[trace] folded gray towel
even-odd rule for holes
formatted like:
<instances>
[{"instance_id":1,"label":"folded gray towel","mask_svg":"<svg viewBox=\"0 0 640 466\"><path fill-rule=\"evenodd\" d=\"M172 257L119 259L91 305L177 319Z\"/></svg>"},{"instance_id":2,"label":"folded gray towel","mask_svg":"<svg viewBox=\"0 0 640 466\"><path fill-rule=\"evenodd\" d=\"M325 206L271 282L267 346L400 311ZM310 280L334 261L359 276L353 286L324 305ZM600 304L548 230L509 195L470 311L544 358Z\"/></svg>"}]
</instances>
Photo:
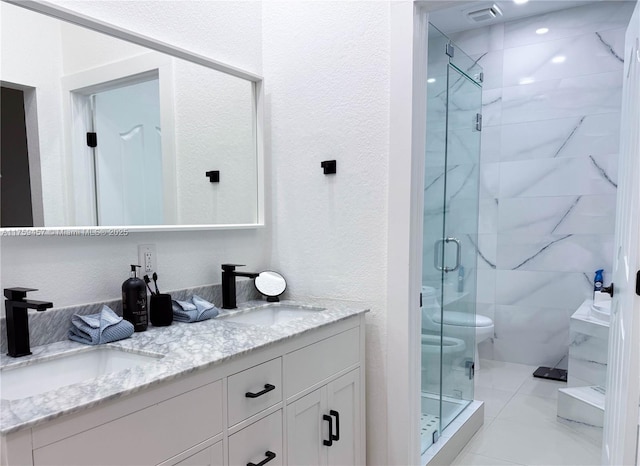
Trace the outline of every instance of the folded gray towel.
<instances>
[{"instance_id":1,"label":"folded gray towel","mask_svg":"<svg viewBox=\"0 0 640 466\"><path fill-rule=\"evenodd\" d=\"M203 321L217 316L220 310L212 304L196 295L193 295L191 301L182 301L172 300L172 307L175 321L191 323Z\"/></svg>"},{"instance_id":2,"label":"folded gray towel","mask_svg":"<svg viewBox=\"0 0 640 466\"><path fill-rule=\"evenodd\" d=\"M72 325L68 336L71 340L90 345L94 345L112 342L130 337L134 332L134 326L129 322L125 320L108 307L104 305L100 313L89 315L81 315L75 314L72 318Z\"/></svg>"}]
</instances>

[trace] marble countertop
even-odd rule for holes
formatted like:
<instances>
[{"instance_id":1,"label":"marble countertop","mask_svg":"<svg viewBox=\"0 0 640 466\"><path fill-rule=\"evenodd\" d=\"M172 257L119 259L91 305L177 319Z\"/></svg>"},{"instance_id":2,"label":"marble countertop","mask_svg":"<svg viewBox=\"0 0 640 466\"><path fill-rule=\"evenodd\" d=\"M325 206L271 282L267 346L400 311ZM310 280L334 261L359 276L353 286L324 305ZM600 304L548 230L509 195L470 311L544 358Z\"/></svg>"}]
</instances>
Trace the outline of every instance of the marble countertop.
<instances>
[{"instance_id":1,"label":"marble countertop","mask_svg":"<svg viewBox=\"0 0 640 466\"><path fill-rule=\"evenodd\" d=\"M258 326L230 322L217 318L197 323L174 323L167 327L150 327L144 332L135 333L131 338L101 346L111 346L126 351L147 353L164 357L150 363L63 387L48 392L17 400L0 399L0 434L4 435L41 424L64 415L77 412L94 407L109 400L113 400L212 366L327 325L369 311L360 304L342 301L311 299L303 302L281 301L282 304L321 307L327 309L301 318L270 327ZM5 355L0 355L0 370L26 365L70 353L91 350L95 347L69 341L61 341L47 345L33 347L31 356L12 358ZM261 301L249 301L239 306L239 311L270 304Z\"/></svg>"}]
</instances>

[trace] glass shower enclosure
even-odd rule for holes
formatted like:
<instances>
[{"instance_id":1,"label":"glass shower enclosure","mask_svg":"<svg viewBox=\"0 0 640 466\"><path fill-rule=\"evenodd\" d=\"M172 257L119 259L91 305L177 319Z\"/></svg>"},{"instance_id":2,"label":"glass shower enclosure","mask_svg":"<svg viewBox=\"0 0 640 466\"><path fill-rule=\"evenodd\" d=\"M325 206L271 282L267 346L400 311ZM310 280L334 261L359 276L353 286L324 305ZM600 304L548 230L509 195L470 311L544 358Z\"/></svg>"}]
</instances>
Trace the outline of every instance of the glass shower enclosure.
<instances>
[{"instance_id":1,"label":"glass shower enclosure","mask_svg":"<svg viewBox=\"0 0 640 466\"><path fill-rule=\"evenodd\" d=\"M427 108L423 234L421 369L421 434L422 454L436 441L441 433L471 402L474 394L475 316L478 227L479 174L482 97L482 69L457 46L434 26L429 25Z\"/></svg>"}]
</instances>

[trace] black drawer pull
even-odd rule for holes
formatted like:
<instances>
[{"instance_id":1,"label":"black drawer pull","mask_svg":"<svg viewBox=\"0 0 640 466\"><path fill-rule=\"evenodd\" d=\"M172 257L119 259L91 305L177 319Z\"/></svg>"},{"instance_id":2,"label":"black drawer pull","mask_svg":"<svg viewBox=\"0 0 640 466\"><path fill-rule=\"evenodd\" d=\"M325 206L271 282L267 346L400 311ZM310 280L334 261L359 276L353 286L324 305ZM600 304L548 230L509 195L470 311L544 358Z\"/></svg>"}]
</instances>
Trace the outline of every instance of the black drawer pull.
<instances>
[{"instance_id":1,"label":"black drawer pull","mask_svg":"<svg viewBox=\"0 0 640 466\"><path fill-rule=\"evenodd\" d=\"M264 386L264 390L261 391L256 393L248 392L244 393L247 398L256 398L261 396L275 389L276 388L274 385L270 384L265 384Z\"/></svg>"},{"instance_id":2,"label":"black drawer pull","mask_svg":"<svg viewBox=\"0 0 640 466\"><path fill-rule=\"evenodd\" d=\"M266 458L262 461L261 462L256 464L251 462L247 463L247 465L245 466L262 466L264 465L276 457L275 453L270 451L266 451L268 452L265 452Z\"/></svg>"},{"instance_id":3,"label":"black drawer pull","mask_svg":"<svg viewBox=\"0 0 640 466\"><path fill-rule=\"evenodd\" d=\"M327 421L329 424L329 440L323 440L323 444L326 446L332 446L334 437L332 429L332 420L331 416L325 414L324 416L323 414L323 421Z\"/></svg>"},{"instance_id":4,"label":"black drawer pull","mask_svg":"<svg viewBox=\"0 0 640 466\"><path fill-rule=\"evenodd\" d=\"M336 431L335 435L332 435L332 440L339 441L340 439L339 414L338 412L334 410L330 410L330 415L335 417L336 421Z\"/></svg>"}]
</instances>

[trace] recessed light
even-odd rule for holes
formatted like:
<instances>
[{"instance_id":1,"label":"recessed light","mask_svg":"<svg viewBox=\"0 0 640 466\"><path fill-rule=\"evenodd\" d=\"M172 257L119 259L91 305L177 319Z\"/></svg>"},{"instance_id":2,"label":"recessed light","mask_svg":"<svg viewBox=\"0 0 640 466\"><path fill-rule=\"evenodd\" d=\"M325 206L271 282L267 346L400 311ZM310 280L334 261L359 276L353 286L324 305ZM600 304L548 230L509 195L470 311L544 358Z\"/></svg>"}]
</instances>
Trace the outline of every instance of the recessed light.
<instances>
[{"instance_id":1,"label":"recessed light","mask_svg":"<svg viewBox=\"0 0 640 466\"><path fill-rule=\"evenodd\" d=\"M437 80L434 78L429 78L428 80L427 78L427 83L433 83Z\"/></svg>"},{"instance_id":2,"label":"recessed light","mask_svg":"<svg viewBox=\"0 0 640 466\"><path fill-rule=\"evenodd\" d=\"M522 85L530 84L536 81L535 80L535 79L531 77L526 77L519 80L519 84Z\"/></svg>"},{"instance_id":3,"label":"recessed light","mask_svg":"<svg viewBox=\"0 0 640 466\"><path fill-rule=\"evenodd\" d=\"M514 3L519 5L527 3L530 0L513 0Z\"/></svg>"},{"instance_id":4,"label":"recessed light","mask_svg":"<svg viewBox=\"0 0 640 466\"><path fill-rule=\"evenodd\" d=\"M541 28L540 28L535 31L537 33L535 34L541 35L545 34L549 32L549 29L545 27Z\"/></svg>"},{"instance_id":5,"label":"recessed light","mask_svg":"<svg viewBox=\"0 0 640 466\"><path fill-rule=\"evenodd\" d=\"M566 61L566 56L558 55L560 56L556 56L551 59L552 63L558 64L563 63Z\"/></svg>"}]
</instances>

